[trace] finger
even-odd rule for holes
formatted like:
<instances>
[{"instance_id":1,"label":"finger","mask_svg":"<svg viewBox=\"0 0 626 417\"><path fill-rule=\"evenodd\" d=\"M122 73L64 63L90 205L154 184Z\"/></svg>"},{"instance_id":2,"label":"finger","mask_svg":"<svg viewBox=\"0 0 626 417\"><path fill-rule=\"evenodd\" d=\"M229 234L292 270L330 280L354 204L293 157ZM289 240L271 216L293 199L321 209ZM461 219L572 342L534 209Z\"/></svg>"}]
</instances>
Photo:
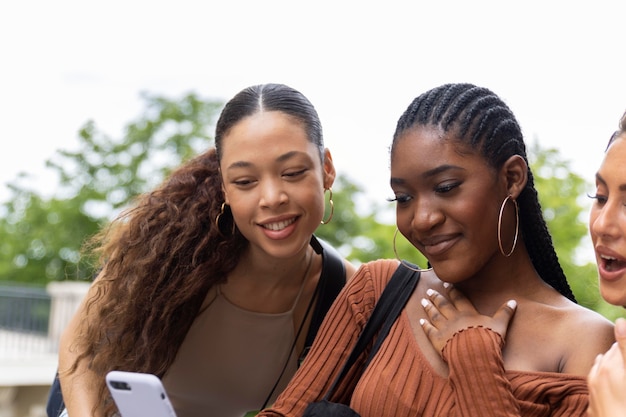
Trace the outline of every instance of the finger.
<instances>
[{"instance_id":1,"label":"finger","mask_svg":"<svg viewBox=\"0 0 626 417\"><path fill-rule=\"evenodd\" d=\"M604 366L604 362L608 362L614 365L623 363L622 357L622 353L619 346L617 342L615 342L606 353L604 353L600 361L600 366Z\"/></svg>"},{"instance_id":2,"label":"finger","mask_svg":"<svg viewBox=\"0 0 626 417\"><path fill-rule=\"evenodd\" d=\"M594 363L588 375L588 381L592 381L596 378L601 361L603 357L603 354L598 354L595 358Z\"/></svg>"},{"instance_id":3,"label":"finger","mask_svg":"<svg viewBox=\"0 0 626 417\"><path fill-rule=\"evenodd\" d=\"M428 338L432 342L434 334L437 332L437 328L432 325L428 320L422 318L419 322Z\"/></svg>"},{"instance_id":4,"label":"finger","mask_svg":"<svg viewBox=\"0 0 626 417\"><path fill-rule=\"evenodd\" d=\"M446 297L442 295L437 291L429 288L426 292L428 298L436 307L443 316L447 318L456 311L456 307Z\"/></svg>"},{"instance_id":5,"label":"finger","mask_svg":"<svg viewBox=\"0 0 626 417\"><path fill-rule=\"evenodd\" d=\"M626 319L622 318L618 318L615 323L614 331L616 340L623 358L626 359L626 324Z\"/></svg>"},{"instance_id":6,"label":"finger","mask_svg":"<svg viewBox=\"0 0 626 417\"><path fill-rule=\"evenodd\" d=\"M436 329L438 323L442 318L442 316L436 305L432 303L430 299L424 298L421 300L421 304L430 322L429 324L433 325Z\"/></svg>"},{"instance_id":7,"label":"finger","mask_svg":"<svg viewBox=\"0 0 626 417\"><path fill-rule=\"evenodd\" d=\"M500 307L496 312L493 317L493 318L498 325L501 336L506 340L506 334L510 321L514 315L517 308L517 302L514 300L509 300Z\"/></svg>"},{"instance_id":8,"label":"finger","mask_svg":"<svg viewBox=\"0 0 626 417\"><path fill-rule=\"evenodd\" d=\"M458 290L452 285L444 281L443 286L445 288L447 297L450 301L455 307L457 309L461 311L467 311L476 312L474 305L469 300L462 292Z\"/></svg>"}]
</instances>

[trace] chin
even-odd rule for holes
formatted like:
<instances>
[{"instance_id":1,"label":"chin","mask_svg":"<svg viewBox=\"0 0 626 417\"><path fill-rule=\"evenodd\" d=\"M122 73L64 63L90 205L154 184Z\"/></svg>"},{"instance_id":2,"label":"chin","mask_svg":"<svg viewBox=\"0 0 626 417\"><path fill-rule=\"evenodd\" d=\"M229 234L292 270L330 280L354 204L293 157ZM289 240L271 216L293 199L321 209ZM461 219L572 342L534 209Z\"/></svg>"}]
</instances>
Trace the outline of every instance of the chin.
<instances>
[{"instance_id":1,"label":"chin","mask_svg":"<svg viewBox=\"0 0 626 417\"><path fill-rule=\"evenodd\" d=\"M615 289L611 288L607 288L604 286L600 288L600 292L603 299L608 303L612 305L626 307L626 288L617 288Z\"/></svg>"}]
</instances>

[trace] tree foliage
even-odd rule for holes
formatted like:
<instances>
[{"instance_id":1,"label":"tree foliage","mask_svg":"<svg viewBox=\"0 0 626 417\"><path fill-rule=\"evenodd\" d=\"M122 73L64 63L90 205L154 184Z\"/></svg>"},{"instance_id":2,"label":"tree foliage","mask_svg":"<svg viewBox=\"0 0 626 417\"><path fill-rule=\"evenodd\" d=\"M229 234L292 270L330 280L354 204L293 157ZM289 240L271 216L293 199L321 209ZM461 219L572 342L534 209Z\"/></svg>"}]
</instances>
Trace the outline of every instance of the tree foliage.
<instances>
[{"instance_id":1,"label":"tree foliage","mask_svg":"<svg viewBox=\"0 0 626 417\"><path fill-rule=\"evenodd\" d=\"M596 266L594 262L581 261L577 253L588 233L588 226L585 207L580 199L584 197L589 188L589 183L570 169L569 162L561 158L557 150L553 149L541 149L536 143L530 150L531 165L535 178L535 182L543 212L547 222L559 260L563 268L572 289L579 303L601 313L612 319L624 315L622 308L611 306L602 299L599 293Z\"/></svg>"},{"instance_id":2,"label":"tree foliage","mask_svg":"<svg viewBox=\"0 0 626 417\"><path fill-rule=\"evenodd\" d=\"M127 125L123 139L113 139L98 130L92 121L88 121L79 131L79 148L75 151L59 150L47 163L48 170L58 178L58 188L49 196L22 184L29 178L24 173L9 185L11 196L4 206L0 225L0 280L21 282L42 282L67 279L89 279L93 273L88 260L80 256L81 247L87 237L91 236L117 212L126 206L134 197L159 183L170 170L212 142L211 132L221 102L201 99L193 93L176 100L143 94L146 105L144 113L134 121Z\"/></svg>"},{"instance_id":3,"label":"tree foliage","mask_svg":"<svg viewBox=\"0 0 626 417\"><path fill-rule=\"evenodd\" d=\"M28 177L25 173L10 184L11 198L2 205L0 216L0 281L43 283L54 280L91 278L94 272L88 259L81 256L81 245L139 194L153 188L177 165L213 144L212 132L217 115L223 103L201 98L192 93L177 100L144 94L145 111L127 125L123 137L114 139L99 131L94 122L89 121L78 131L79 145L77 151L59 150L47 163L47 167L58 179L58 188L47 194L23 184ZM589 185L583 179L571 171L567 161L562 160L556 150L535 146L530 153L535 181L557 252L574 292L581 303L611 318L619 316L623 310L608 306L599 295L594 262L577 262L577 253L587 232L587 221L581 217L585 210L580 200ZM394 247L395 217L392 203L372 202L359 184L340 173L333 187L334 213L331 223L318 227L316 234L331 243L356 264L376 259L400 257L426 268L425 259L398 233Z\"/></svg>"}]
</instances>

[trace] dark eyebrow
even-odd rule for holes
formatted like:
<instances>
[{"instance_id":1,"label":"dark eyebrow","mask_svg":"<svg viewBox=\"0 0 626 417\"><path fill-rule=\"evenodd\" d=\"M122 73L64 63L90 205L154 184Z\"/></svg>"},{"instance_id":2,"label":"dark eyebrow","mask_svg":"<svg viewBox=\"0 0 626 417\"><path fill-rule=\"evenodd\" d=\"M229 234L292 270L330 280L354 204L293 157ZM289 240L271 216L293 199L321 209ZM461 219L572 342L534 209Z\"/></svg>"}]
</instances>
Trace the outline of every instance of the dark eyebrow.
<instances>
[{"instance_id":1,"label":"dark eyebrow","mask_svg":"<svg viewBox=\"0 0 626 417\"><path fill-rule=\"evenodd\" d=\"M439 166L423 173L421 176L425 179L435 176L443 172L457 170L465 171L465 168L455 165L445 164L440 166ZM406 183L406 180L400 178L396 178L392 177L390 180L391 185L400 185Z\"/></svg>"},{"instance_id":2,"label":"dark eyebrow","mask_svg":"<svg viewBox=\"0 0 626 417\"><path fill-rule=\"evenodd\" d=\"M278 162L283 162L295 157L300 154L305 154L304 152L296 151L291 151L279 156L276 160ZM239 168L244 168L252 166L253 164L249 162L245 161L237 161L233 163L226 169Z\"/></svg>"},{"instance_id":3,"label":"dark eyebrow","mask_svg":"<svg viewBox=\"0 0 626 417\"><path fill-rule=\"evenodd\" d=\"M600 173L596 173L596 181L601 183L601 184L606 186L607 183L606 182L602 176L601 177ZM626 192L626 183L622 184L620 184L618 188L620 192Z\"/></svg>"}]
</instances>

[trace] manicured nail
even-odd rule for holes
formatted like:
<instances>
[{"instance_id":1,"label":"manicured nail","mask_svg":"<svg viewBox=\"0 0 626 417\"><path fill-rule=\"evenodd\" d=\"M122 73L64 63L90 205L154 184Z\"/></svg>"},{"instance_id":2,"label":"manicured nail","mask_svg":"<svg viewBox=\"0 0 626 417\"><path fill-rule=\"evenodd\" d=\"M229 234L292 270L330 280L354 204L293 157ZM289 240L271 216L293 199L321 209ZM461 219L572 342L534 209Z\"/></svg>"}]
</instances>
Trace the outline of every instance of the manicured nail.
<instances>
[{"instance_id":1,"label":"manicured nail","mask_svg":"<svg viewBox=\"0 0 626 417\"><path fill-rule=\"evenodd\" d=\"M515 309L517 305L517 302L514 300L509 300L507 303L507 304L511 309Z\"/></svg>"},{"instance_id":2,"label":"manicured nail","mask_svg":"<svg viewBox=\"0 0 626 417\"><path fill-rule=\"evenodd\" d=\"M423 307L427 307L429 303L429 301L423 298L421 301L421 304Z\"/></svg>"},{"instance_id":3,"label":"manicured nail","mask_svg":"<svg viewBox=\"0 0 626 417\"><path fill-rule=\"evenodd\" d=\"M430 289L427 289L426 293L428 296L432 296L435 292L434 290L429 288Z\"/></svg>"},{"instance_id":4,"label":"manicured nail","mask_svg":"<svg viewBox=\"0 0 626 417\"><path fill-rule=\"evenodd\" d=\"M420 325L423 326L426 322L426 320L422 318L419 320Z\"/></svg>"},{"instance_id":5,"label":"manicured nail","mask_svg":"<svg viewBox=\"0 0 626 417\"><path fill-rule=\"evenodd\" d=\"M618 318L615 323L615 330L616 336L618 336L621 338L626 337L626 319L622 318Z\"/></svg>"},{"instance_id":6,"label":"manicured nail","mask_svg":"<svg viewBox=\"0 0 626 417\"><path fill-rule=\"evenodd\" d=\"M451 285L451 284L447 282L443 282L443 287L447 289L452 286Z\"/></svg>"}]
</instances>

